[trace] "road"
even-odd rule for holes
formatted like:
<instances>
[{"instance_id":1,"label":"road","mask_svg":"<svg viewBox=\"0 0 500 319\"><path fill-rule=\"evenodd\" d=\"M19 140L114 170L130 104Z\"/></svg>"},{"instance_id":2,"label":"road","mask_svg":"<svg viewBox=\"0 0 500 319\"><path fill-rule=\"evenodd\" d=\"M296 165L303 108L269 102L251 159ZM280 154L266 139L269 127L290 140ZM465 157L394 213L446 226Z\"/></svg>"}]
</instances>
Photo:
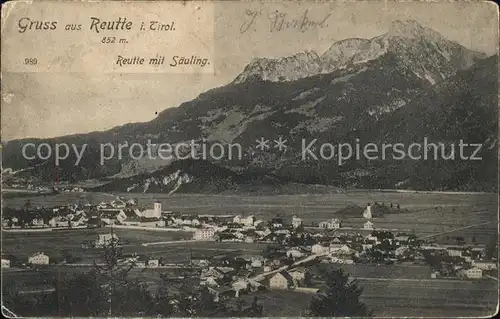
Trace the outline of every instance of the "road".
<instances>
[{"instance_id":1,"label":"road","mask_svg":"<svg viewBox=\"0 0 500 319\"><path fill-rule=\"evenodd\" d=\"M458 231L475 227L480 226L496 223L498 222L496 221L488 221L488 222L471 225L454 229L451 230L438 233L424 236L419 237L419 239L425 239L441 235L451 233Z\"/></svg>"}]
</instances>

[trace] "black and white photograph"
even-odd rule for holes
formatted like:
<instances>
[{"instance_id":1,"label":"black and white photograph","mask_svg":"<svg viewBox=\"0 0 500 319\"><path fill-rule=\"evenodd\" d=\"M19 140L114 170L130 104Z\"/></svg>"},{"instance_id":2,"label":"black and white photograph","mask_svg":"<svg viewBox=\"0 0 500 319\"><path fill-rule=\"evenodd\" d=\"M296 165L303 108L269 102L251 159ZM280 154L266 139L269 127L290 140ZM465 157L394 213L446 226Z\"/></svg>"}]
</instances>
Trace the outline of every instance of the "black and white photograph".
<instances>
[{"instance_id":1,"label":"black and white photograph","mask_svg":"<svg viewBox=\"0 0 500 319\"><path fill-rule=\"evenodd\" d=\"M2 5L1 136L1 313L8 318L97 317L192 318L197 317L494 317L499 308L498 242L499 238L499 9L495 2L297 1L132 1L79 2L59 1L8 2Z\"/></svg>"}]
</instances>

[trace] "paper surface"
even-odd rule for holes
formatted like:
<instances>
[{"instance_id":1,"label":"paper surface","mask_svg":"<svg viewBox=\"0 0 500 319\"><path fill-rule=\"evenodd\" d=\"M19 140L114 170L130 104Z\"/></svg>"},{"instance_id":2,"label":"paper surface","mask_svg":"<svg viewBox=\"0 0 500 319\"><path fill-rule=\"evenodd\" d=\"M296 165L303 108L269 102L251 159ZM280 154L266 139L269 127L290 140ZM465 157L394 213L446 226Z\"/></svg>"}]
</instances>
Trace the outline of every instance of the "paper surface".
<instances>
[{"instance_id":1,"label":"paper surface","mask_svg":"<svg viewBox=\"0 0 500 319\"><path fill-rule=\"evenodd\" d=\"M489 317L498 311L499 113L499 10L494 2L405 1L20 1L3 4L1 25L2 281L2 314L11 317L399 317Z\"/></svg>"}]
</instances>

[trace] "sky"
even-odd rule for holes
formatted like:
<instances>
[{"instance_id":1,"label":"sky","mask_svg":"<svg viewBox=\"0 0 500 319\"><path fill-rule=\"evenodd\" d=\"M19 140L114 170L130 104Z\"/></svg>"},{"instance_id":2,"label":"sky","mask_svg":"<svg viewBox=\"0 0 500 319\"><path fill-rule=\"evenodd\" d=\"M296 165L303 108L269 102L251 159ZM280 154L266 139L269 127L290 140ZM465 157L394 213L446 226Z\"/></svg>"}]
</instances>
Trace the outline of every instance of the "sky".
<instances>
[{"instance_id":1,"label":"sky","mask_svg":"<svg viewBox=\"0 0 500 319\"><path fill-rule=\"evenodd\" d=\"M231 82L254 57L278 57L291 55L306 50L315 50L320 54L327 50L335 41L354 37L371 38L385 33L393 20L415 19L423 26L431 27L449 39L457 42L468 48L484 52L490 55L498 51L498 18L497 7L492 3L485 2L469 3L400 3L378 2L343 3L316 3L278 2L252 3L226 2L211 4L199 4L203 6L213 5L209 11L213 16L213 56L214 72L201 74L157 73L127 73L88 71L83 69L78 72L42 72L20 73L2 72L2 128L2 141L28 137L50 137L108 129L128 123L149 121L165 109L178 106L183 102L196 98L200 93ZM275 14L276 10L288 19L301 18L306 10L309 20L320 21L328 17L323 28L301 32L293 28L271 33L269 14ZM242 33L241 28L256 11L260 13L246 32ZM6 55L22 53L22 47L15 51L12 45ZM90 14L79 10L79 14Z\"/></svg>"}]
</instances>

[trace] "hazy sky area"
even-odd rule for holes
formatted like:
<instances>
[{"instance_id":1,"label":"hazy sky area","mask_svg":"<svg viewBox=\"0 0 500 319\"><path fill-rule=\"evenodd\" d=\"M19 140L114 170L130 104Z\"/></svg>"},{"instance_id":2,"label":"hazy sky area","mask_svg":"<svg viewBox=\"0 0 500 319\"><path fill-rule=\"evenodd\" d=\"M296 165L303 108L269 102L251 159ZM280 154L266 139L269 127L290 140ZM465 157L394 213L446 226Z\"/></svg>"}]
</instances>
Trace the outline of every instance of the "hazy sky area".
<instances>
[{"instance_id":1,"label":"hazy sky area","mask_svg":"<svg viewBox=\"0 0 500 319\"><path fill-rule=\"evenodd\" d=\"M490 55L497 53L498 41L498 19L495 4L486 2L472 3L391 3L387 2L339 3L301 3L277 3L255 4L232 2L215 5L215 51L213 59L216 74L179 74L59 73L2 73L2 141L26 137L49 137L107 129L130 122L141 122L153 119L156 113L194 98L206 90L226 84L233 80L254 57L277 57L291 55L304 50L314 50L321 54L335 41L353 37L370 38L385 33L393 20L415 19L424 26L431 27L449 39L457 42L468 48L484 52ZM268 15L276 10L286 13L289 19L301 17L307 8L309 19L321 20L327 17L328 27L302 32L292 29L269 33L270 22ZM255 30L252 26L247 32L241 33L240 28L250 14L258 11L262 13L255 21ZM173 56L176 52L166 52L167 56Z\"/></svg>"}]
</instances>

